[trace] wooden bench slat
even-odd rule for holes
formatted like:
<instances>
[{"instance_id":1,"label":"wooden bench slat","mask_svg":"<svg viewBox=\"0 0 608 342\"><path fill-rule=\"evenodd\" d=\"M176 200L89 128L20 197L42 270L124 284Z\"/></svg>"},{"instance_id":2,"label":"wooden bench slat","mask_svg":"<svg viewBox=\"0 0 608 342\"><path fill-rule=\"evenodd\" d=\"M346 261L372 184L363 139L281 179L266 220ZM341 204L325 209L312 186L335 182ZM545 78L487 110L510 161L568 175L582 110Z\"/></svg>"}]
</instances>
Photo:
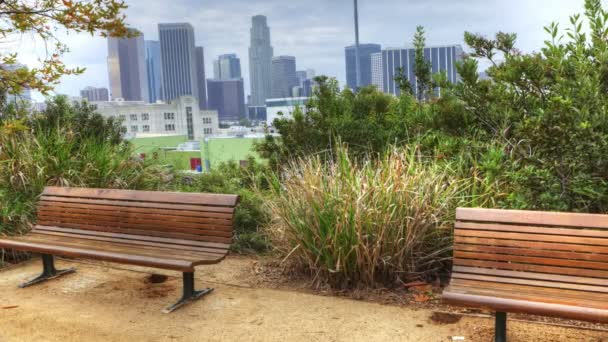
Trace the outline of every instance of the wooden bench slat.
<instances>
[{"instance_id":1,"label":"wooden bench slat","mask_svg":"<svg viewBox=\"0 0 608 342\"><path fill-rule=\"evenodd\" d=\"M120 243L130 245L134 245L166 248L193 252L199 252L217 255L223 255L227 253L228 249L221 250L217 249L200 247L183 245L179 245L146 241L126 239L96 235L89 235L74 233L59 232L55 231L34 229L32 232L38 234L82 239L87 240L103 241Z\"/></svg>"},{"instance_id":2,"label":"wooden bench slat","mask_svg":"<svg viewBox=\"0 0 608 342\"><path fill-rule=\"evenodd\" d=\"M599 214L590 214L572 213L519 210L490 209L480 208L457 208L456 213L456 220L461 221L471 221L498 222L514 224L527 224L549 226L574 227L578 227L599 228L608 229L608 216Z\"/></svg>"},{"instance_id":3,"label":"wooden bench slat","mask_svg":"<svg viewBox=\"0 0 608 342\"><path fill-rule=\"evenodd\" d=\"M537 248L542 250L576 251L577 252L590 253L592 252L600 254L608 254L608 247L588 245L582 245L562 243L550 242L524 241L522 240L508 240L492 238L481 238L456 235L453 241L457 243L494 246L517 247Z\"/></svg>"},{"instance_id":4,"label":"wooden bench slat","mask_svg":"<svg viewBox=\"0 0 608 342\"><path fill-rule=\"evenodd\" d=\"M109 226L115 226L128 225L142 227L158 228L164 230L170 230L180 228L188 229L207 230L217 233L220 236L232 236L232 226L228 226L224 224L181 222L177 222L170 219L163 220L159 218L155 220L134 217L126 215L122 215L118 212L113 216L89 214L69 213L64 212L51 214L45 211L37 213L40 221L51 220L49 221L63 220L71 222L83 222L85 223L94 222Z\"/></svg>"},{"instance_id":5,"label":"wooden bench slat","mask_svg":"<svg viewBox=\"0 0 608 342\"><path fill-rule=\"evenodd\" d=\"M515 262L521 263L543 265L572 267L599 270L608 270L608 263L597 262L576 260L561 259L537 257L523 256L506 254L484 253L471 252L456 250L454 253L454 257L460 259L475 259L487 261L502 261L514 263Z\"/></svg>"},{"instance_id":6,"label":"wooden bench slat","mask_svg":"<svg viewBox=\"0 0 608 342\"><path fill-rule=\"evenodd\" d=\"M72 203L82 203L91 204L110 205L140 208L169 209L173 210L194 211L214 212L221 213L227 213L232 214L234 211L234 207L221 207L191 205L192 204L177 204L154 202L134 202L102 199L86 198L73 198L65 197L47 196L43 195L40 200L47 202Z\"/></svg>"},{"instance_id":7,"label":"wooden bench slat","mask_svg":"<svg viewBox=\"0 0 608 342\"><path fill-rule=\"evenodd\" d=\"M86 203L47 201L41 200L38 204L38 208L51 209L56 209L60 210L65 209L86 211L93 210L101 212L105 211L112 212L117 211L140 214L148 214L151 212L164 215L192 217L225 219L223 220L231 221L233 216L231 213L226 212L204 211L201 206L200 210L186 210L170 209L154 208L152 212L149 207L144 207L117 205L113 205ZM229 207L224 209L232 210ZM130 204L134 203L128 202Z\"/></svg>"},{"instance_id":8,"label":"wooden bench slat","mask_svg":"<svg viewBox=\"0 0 608 342\"><path fill-rule=\"evenodd\" d=\"M456 265L462 266L481 267L493 268L507 270L534 272L543 273L553 273L563 275L582 276L589 277L608 278L608 271L585 269L570 267L550 266L533 264L492 261L488 261L480 260L455 258L453 262Z\"/></svg>"},{"instance_id":9,"label":"wooden bench slat","mask_svg":"<svg viewBox=\"0 0 608 342\"><path fill-rule=\"evenodd\" d=\"M608 279L596 278L589 277L569 276L560 275L548 273L526 272L518 271L498 270L498 269L475 267L455 266L453 268L453 273L464 273L488 275L526 279L549 280L558 282L604 286L608 288Z\"/></svg>"},{"instance_id":10,"label":"wooden bench slat","mask_svg":"<svg viewBox=\"0 0 608 342\"><path fill-rule=\"evenodd\" d=\"M200 247L212 249L217 249L221 251L229 249L230 245L223 243L218 243L194 240L189 240L150 236L118 233L89 230L82 230L70 228L36 225L33 230L40 231L42 230L47 231L52 231L73 233L83 235L90 235L112 237L128 240L132 240L156 242L170 244L189 246Z\"/></svg>"},{"instance_id":11,"label":"wooden bench slat","mask_svg":"<svg viewBox=\"0 0 608 342\"><path fill-rule=\"evenodd\" d=\"M487 231L460 229L455 229L455 234L460 236L481 237L498 239L511 240L533 241L546 242L555 242L604 246L608 246L608 239L594 238L578 237L562 236L538 234L514 233L505 232Z\"/></svg>"},{"instance_id":12,"label":"wooden bench slat","mask_svg":"<svg viewBox=\"0 0 608 342\"><path fill-rule=\"evenodd\" d=\"M455 250L470 252L474 252L511 255L539 257L556 258L574 260L591 261L608 263L608 254L586 253L559 251L525 248L509 247L493 246L470 244L465 244L457 242L454 246Z\"/></svg>"},{"instance_id":13,"label":"wooden bench slat","mask_svg":"<svg viewBox=\"0 0 608 342\"><path fill-rule=\"evenodd\" d=\"M461 222L459 221L455 223L455 228L462 229L466 229L487 231L516 232L538 234L555 235L578 237L587 237L608 238L608 230L584 229L575 229L559 228L543 226L523 226L504 224L469 222Z\"/></svg>"},{"instance_id":14,"label":"wooden bench slat","mask_svg":"<svg viewBox=\"0 0 608 342\"><path fill-rule=\"evenodd\" d=\"M112 189L78 188L56 187L46 187L42 195L49 196L87 198L117 200L144 202L150 202L205 205L212 206L235 206L238 201L238 195L212 194L191 193L169 192L145 191L122 190Z\"/></svg>"},{"instance_id":15,"label":"wooden bench slat","mask_svg":"<svg viewBox=\"0 0 608 342\"><path fill-rule=\"evenodd\" d=\"M0 239L0 246L6 248L68 257L83 258L88 258L113 262L152 267L177 270L187 272L193 271L193 263L189 261L171 259L165 256L158 256L154 257L146 256L142 256L130 253L129 254L95 250L87 248L80 248L61 246L57 246L49 244L14 240ZM208 260L207 263L216 263L216 260Z\"/></svg>"},{"instance_id":16,"label":"wooden bench slat","mask_svg":"<svg viewBox=\"0 0 608 342\"><path fill-rule=\"evenodd\" d=\"M154 257L165 257L177 260L184 260L192 262L202 259L207 259L211 260L221 258L222 256L214 253L198 252L179 250L162 247L140 246L132 244L128 244L117 242L104 242L92 240L49 235L43 234L33 233L23 237L14 238L14 240L26 242L46 243L50 245L80 248L88 248L92 250L106 251L127 254L131 254Z\"/></svg>"},{"instance_id":17,"label":"wooden bench slat","mask_svg":"<svg viewBox=\"0 0 608 342\"><path fill-rule=\"evenodd\" d=\"M577 290L595 292L608 293L608 287L590 285L566 283L553 281L548 281L516 278L512 277L502 277L486 275L463 273L452 273L452 279L458 279L477 280L498 283L513 284L517 284L541 287Z\"/></svg>"},{"instance_id":18,"label":"wooden bench slat","mask_svg":"<svg viewBox=\"0 0 608 342\"><path fill-rule=\"evenodd\" d=\"M159 224L153 225L134 224L127 222L117 224L113 224L103 221L99 221L91 222L90 220L71 218L69 220L61 217L57 218L39 217L38 224L49 226L62 226L74 228L98 230L116 229L117 231L126 233L139 231L139 234L145 235L152 232L163 233L181 233L194 236L206 236L220 239L216 242L231 242L232 232L209 229L205 229L173 227L167 228Z\"/></svg>"},{"instance_id":19,"label":"wooden bench slat","mask_svg":"<svg viewBox=\"0 0 608 342\"><path fill-rule=\"evenodd\" d=\"M185 233L173 231L169 232L152 230L125 228L108 227L91 225L81 224L80 223L76 224L61 222L48 224L50 226L59 224L62 227L87 230L88 229L98 231L119 233L126 234L143 235L167 238L191 240L213 242L227 244L231 243L232 239L224 237L208 236Z\"/></svg>"}]
</instances>

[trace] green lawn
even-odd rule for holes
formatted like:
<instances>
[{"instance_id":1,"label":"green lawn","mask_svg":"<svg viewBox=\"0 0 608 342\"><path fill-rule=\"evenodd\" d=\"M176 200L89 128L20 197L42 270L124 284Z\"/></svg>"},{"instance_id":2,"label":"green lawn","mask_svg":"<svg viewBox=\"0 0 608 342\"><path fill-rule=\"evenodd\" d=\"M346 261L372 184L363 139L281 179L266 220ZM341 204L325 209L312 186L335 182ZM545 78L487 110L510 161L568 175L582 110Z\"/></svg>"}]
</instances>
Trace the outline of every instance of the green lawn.
<instances>
[{"instance_id":1,"label":"green lawn","mask_svg":"<svg viewBox=\"0 0 608 342\"><path fill-rule=\"evenodd\" d=\"M249 156L253 156L257 161L262 161L258 154L252 150L254 142L261 140L263 138L246 138L233 137L229 138L209 138L208 149L203 141L201 144L201 150L203 157L203 161L208 156L212 168L220 163L232 160L236 161L243 160L247 160Z\"/></svg>"}]
</instances>

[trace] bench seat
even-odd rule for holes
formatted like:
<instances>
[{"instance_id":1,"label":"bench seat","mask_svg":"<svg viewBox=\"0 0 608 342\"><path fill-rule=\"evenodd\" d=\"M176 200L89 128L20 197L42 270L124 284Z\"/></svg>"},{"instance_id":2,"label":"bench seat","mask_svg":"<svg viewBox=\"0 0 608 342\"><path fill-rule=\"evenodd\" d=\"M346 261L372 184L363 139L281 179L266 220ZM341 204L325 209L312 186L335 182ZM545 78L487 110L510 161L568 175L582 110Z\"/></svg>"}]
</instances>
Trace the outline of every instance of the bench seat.
<instances>
[{"instance_id":1,"label":"bench seat","mask_svg":"<svg viewBox=\"0 0 608 342\"><path fill-rule=\"evenodd\" d=\"M211 292L212 288L195 290L194 278L195 266L218 263L227 256L233 235L233 221L238 199L238 195L142 191L59 187L45 187L38 203L36 226L26 235L14 237L0 237L0 248L5 248L41 254L43 272L37 277L19 286L25 287L74 272L75 269L57 270L54 265L54 256L90 259L181 271L183 275L183 294L180 301L162 311L168 313Z\"/></svg>"},{"instance_id":2,"label":"bench seat","mask_svg":"<svg viewBox=\"0 0 608 342\"><path fill-rule=\"evenodd\" d=\"M86 258L135 265L175 270L185 272L192 272L197 265L214 264L220 262L228 254L229 244L189 240L184 240L114 233L109 233L56 227L36 226L31 233L23 236L0 239L0 247L67 257Z\"/></svg>"},{"instance_id":3,"label":"bench seat","mask_svg":"<svg viewBox=\"0 0 608 342\"><path fill-rule=\"evenodd\" d=\"M454 234L453 265L450 285L443 291L442 300L446 304L489 309L496 312L496 341L506 341L506 312L513 312L549 316L603 323L608 323L608 215L533 211L472 208L457 208Z\"/></svg>"}]
</instances>

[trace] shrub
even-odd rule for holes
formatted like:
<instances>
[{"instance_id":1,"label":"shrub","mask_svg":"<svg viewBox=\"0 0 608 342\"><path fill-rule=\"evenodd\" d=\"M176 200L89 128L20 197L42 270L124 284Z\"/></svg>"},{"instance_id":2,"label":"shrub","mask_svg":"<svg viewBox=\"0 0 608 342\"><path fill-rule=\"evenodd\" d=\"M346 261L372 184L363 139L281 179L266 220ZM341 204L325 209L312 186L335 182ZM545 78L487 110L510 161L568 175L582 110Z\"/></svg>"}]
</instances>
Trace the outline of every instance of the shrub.
<instances>
[{"instance_id":1,"label":"shrub","mask_svg":"<svg viewBox=\"0 0 608 342\"><path fill-rule=\"evenodd\" d=\"M392 150L377 161L366 159L357 164L348 154L346 148L338 148L333 160L325 164L320 157L308 157L292 163L284 171L284 181L275 176L272 181L274 197L269 203L276 220L270 230L273 242L297 267L311 273L318 284L325 283L338 287L389 285L416 278L432 278L444 270L450 256L452 223L456 206L470 203L474 199L482 205L488 195L472 195L477 181L472 178L459 176L456 165L434 159L425 160L415 149Z\"/></svg>"}]
</instances>

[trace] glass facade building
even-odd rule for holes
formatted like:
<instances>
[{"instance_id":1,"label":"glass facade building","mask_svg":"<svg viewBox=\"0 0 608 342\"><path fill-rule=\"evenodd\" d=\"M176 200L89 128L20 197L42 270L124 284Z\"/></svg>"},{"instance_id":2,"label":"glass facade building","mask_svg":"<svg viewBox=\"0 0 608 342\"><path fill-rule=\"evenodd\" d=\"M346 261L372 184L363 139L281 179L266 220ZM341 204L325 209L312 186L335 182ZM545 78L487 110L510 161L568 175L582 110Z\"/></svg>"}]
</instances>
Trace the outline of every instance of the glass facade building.
<instances>
[{"instance_id":1,"label":"glass facade building","mask_svg":"<svg viewBox=\"0 0 608 342\"><path fill-rule=\"evenodd\" d=\"M127 101L148 101L148 84L145 59L144 37L142 33L134 29L128 29L138 35L132 38L120 38L108 37L108 55L107 59L110 88L110 95L112 99L116 99L121 98Z\"/></svg>"},{"instance_id":2,"label":"glass facade building","mask_svg":"<svg viewBox=\"0 0 608 342\"><path fill-rule=\"evenodd\" d=\"M162 100L169 101L184 95L190 95L198 98L199 94L198 87L194 32L193 27L188 23L162 23L158 25L161 53L162 91Z\"/></svg>"},{"instance_id":3,"label":"glass facade building","mask_svg":"<svg viewBox=\"0 0 608 342\"><path fill-rule=\"evenodd\" d=\"M292 89L296 86L298 86L298 79L296 73L296 60L294 56L278 56L272 58L271 77L271 98L286 98L292 96Z\"/></svg>"},{"instance_id":4,"label":"glass facade building","mask_svg":"<svg viewBox=\"0 0 608 342\"><path fill-rule=\"evenodd\" d=\"M80 95L83 99L87 99L90 102L109 101L109 94L108 89L103 87L99 88L95 87L86 87L80 91Z\"/></svg>"},{"instance_id":5,"label":"glass facade building","mask_svg":"<svg viewBox=\"0 0 608 342\"><path fill-rule=\"evenodd\" d=\"M162 82L161 73L161 62L160 41L145 40L145 58L148 81L148 95L150 103L154 103L162 98L161 95Z\"/></svg>"},{"instance_id":6,"label":"glass facade building","mask_svg":"<svg viewBox=\"0 0 608 342\"><path fill-rule=\"evenodd\" d=\"M207 79L208 101L208 108L217 111L220 121L237 121L244 117L247 115L244 100L244 89L243 78L238 79L224 80Z\"/></svg>"},{"instance_id":7,"label":"glass facade building","mask_svg":"<svg viewBox=\"0 0 608 342\"><path fill-rule=\"evenodd\" d=\"M381 45L377 44L359 44L359 56L360 82L359 87L363 87L372 84L372 78L371 55L381 51ZM347 87L351 89L357 89L356 62L356 47L352 45L345 47L346 82Z\"/></svg>"},{"instance_id":8,"label":"glass facade building","mask_svg":"<svg viewBox=\"0 0 608 342\"><path fill-rule=\"evenodd\" d=\"M408 79L415 94L417 90L417 84L415 74L415 49L411 48L390 48L382 50L381 54L382 72L382 90L387 93L399 96L400 90L394 79L400 67L404 74ZM459 77L455 66L457 61L462 60L463 51L460 45L451 45L447 46L429 47L424 49L424 58L430 63L433 74L442 72L446 74L447 78L450 82L455 83L459 81ZM440 94L441 89L435 89Z\"/></svg>"},{"instance_id":9,"label":"glass facade building","mask_svg":"<svg viewBox=\"0 0 608 342\"><path fill-rule=\"evenodd\" d=\"M228 79L241 78L241 64L239 59L236 54L225 54L218 56L217 60L214 61L214 79L219 79L224 80Z\"/></svg>"},{"instance_id":10,"label":"glass facade building","mask_svg":"<svg viewBox=\"0 0 608 342\"><path fill-rule=\"evenodd\" d=\"M195 47L196 72L196 77L198 89L198 95L199 109L207 109L207 94L205 66L204 53L204 47Z\"/></svg>"},{"instance_id":11,"label":"glass facade building","mask_svg":"<svg viewBox=\"0 0 608 342\"><path fill-rule=\"evenodd\" d=\"M250 30L249 64L251 97L250 98L250 105L259 106L265 105L265 100L270 97L271 89L271 61L273 54L273 48L270 42L270 30L267 24L267 18L262 15L257 15L252 18L252 26Z\"/></svg>"}]
</instances>

